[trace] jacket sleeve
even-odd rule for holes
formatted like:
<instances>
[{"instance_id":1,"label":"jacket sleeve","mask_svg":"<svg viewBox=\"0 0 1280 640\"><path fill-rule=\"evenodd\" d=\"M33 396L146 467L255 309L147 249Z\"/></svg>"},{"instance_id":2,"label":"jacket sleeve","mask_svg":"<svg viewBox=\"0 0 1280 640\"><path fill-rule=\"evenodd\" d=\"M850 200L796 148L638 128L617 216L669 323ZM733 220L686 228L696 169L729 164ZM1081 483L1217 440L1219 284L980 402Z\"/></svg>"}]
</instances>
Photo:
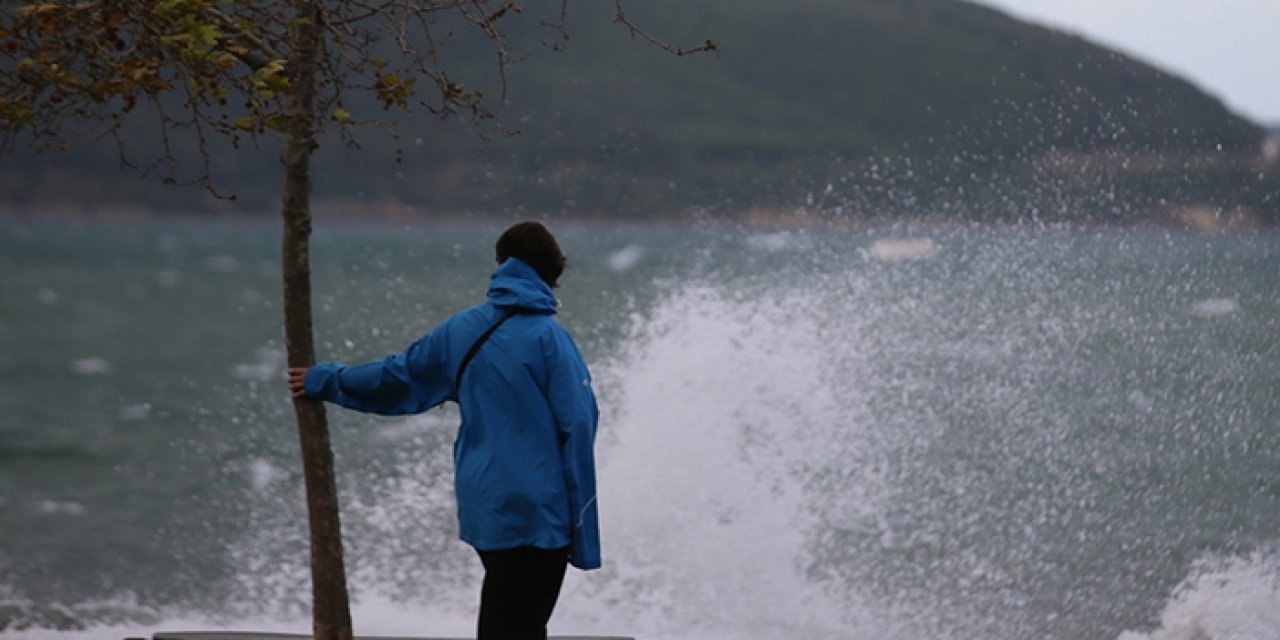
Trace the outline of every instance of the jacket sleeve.
<instances>
[{"instance_id":1,"label":"jacket sleeve","mask_svg":"<svg viewBox=\"0 0 1280 640\"><path fill-rule=\"evenodd\" d=\"M349 409L384 415L403 415L423 412L447 400L451 388L444 356L442 331L438 329L416 341L403 351L380 360L353 366L337 363L321 363L310 368L305 379L305 388L308 394Z\"/></svg>"},{"instance_id":2,"label":"jacket sleeve","mask_svg":"<svg viewBox=\"0 0 1280 640\"><path fill-rule=\"evenodd\" d=\"M602 563L600 549L594 451L594 443L598 422L598 409L588 369L572 339L561 328L548 343L549 382L548 397L560 436L563 469L571 507L571 536L570 563L577 568L586 570L599 568Z\"/></svg>"}]
</instances>

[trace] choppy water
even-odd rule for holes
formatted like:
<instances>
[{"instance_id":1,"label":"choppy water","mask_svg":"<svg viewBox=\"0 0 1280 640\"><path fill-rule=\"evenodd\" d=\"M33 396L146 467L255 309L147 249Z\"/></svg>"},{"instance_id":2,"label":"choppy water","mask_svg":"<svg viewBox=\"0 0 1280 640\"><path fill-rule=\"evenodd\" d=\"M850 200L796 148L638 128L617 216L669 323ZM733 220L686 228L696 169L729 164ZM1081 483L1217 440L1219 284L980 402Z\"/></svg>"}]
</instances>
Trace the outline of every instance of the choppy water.
<instances>
[{"instance_id":1,"label":"choppy water","mask_svg":"<svg viewBox=\"0 0 1280 640\"><path fill-rule=\"evenodd\" d=\"M560 225L557 229L572 263L562 290L562 320L578 337L594 370L605 415L599 447L606 570L571 574L552 631L625 633L658 640L815 638L938 639L1275 640L1280 626L1280 237L1131 231L905 230L788 232ZM276 228L271 223L187 221L41 224L6 222L0 230L0 638L112 638L178 628L308 630L305 519L296 437L282 379ZM480 570L470 550L455 540L449 453L455 414L441 411L402 420L331 412L358 633L463 634L471 629ZM366 360L396 350L454 309L482 298L496 224L325 224L315 238L318 343L324 359Z\"/></svg>"}]
</instances>

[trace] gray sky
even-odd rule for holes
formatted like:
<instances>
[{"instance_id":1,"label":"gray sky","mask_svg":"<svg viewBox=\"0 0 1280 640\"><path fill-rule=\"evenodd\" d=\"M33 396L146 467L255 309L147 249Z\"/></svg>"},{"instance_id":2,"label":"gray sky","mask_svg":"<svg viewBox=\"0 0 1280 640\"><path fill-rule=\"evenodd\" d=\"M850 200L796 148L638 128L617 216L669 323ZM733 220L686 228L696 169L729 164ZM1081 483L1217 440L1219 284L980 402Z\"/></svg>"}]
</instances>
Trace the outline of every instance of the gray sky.
<instances>
[{"instance_id":1,"label":"gray sky","mask_svg":"<svg viewBox=\"0 0 1280 640\"><path fill-rule=\"evenodd\" d=\"M1280 124L1280 44L1280 0L972 0L1005 11L1020 18L1076 34L1131 55L1184 78L1224 101L1231 109L1261 124Z\"/></svg>"}]
</instances>

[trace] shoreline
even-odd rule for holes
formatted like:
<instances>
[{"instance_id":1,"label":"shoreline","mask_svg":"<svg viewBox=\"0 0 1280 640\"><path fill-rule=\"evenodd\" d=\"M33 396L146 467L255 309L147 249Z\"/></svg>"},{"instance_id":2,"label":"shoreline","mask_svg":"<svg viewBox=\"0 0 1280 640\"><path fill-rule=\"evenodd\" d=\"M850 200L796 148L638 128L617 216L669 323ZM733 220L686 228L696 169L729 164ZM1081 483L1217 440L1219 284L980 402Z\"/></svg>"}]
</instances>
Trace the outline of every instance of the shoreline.
<instances>
[{"instance_id":1,"label":"shoreline","mask_svg":"<svg viewBox=\"0 0 1280 640\"><path fill-rule=\"evenodd\" d=\"M1207 233L1263 233L1280 229L1280 222L1270 223L1255 212L1241 209L1224 210L1206 206L1179 206L1160 213L1151 213L1129 221L1106 221L1094 219L1053 220L1000 218L978 219L971 216L841 214L803 209L752 207L733 214L715 214L697 211L649 216L624 216L523 212L438 212L399 203L388 203L371 207L363 204L324 202L313 206L312 220L326 225L435 224L447 225L502 224L525 219L540 219L555 224L610 227L731 228L765 231L878 230L998 229L1043 230L1098 229L1156 230ZM26 223L84 223L154 221L161 220L195 223L220 222L278 222L278 212L166 212L143 206L117 206L91 207L34 205L22 211L0 207L0 221ZM347 213L359 209L361 213Z\"/></svg>"}]
</instances>

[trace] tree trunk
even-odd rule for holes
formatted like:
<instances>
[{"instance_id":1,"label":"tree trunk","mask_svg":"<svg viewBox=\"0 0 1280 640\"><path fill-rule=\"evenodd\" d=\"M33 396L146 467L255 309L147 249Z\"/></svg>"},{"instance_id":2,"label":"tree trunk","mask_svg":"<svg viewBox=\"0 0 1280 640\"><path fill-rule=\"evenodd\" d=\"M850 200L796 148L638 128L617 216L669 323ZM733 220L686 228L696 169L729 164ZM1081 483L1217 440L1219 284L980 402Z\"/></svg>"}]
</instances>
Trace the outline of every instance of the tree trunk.
<instances>
[{"instance_id":1,"label":"tree trunk","mask_svg":"<svg viewBox=\"0 0 1280 640\"><path fill-rule=\"evenodd\" d=\"M290 127L283 156L284 174L282 215L284 220L282 259L287 360L290 367L309 367L315 363L312 329L309 256L309 240L311 229L309 159L315 146L316 72L319 50L320 18L316 0L297 0L294 4L296 12L291 81ZM316 640L350 640L352 635L333 459L323 402L312 398L298 398L293 401L298 425L302 452L310 529L310 556L313 596L313 632Z\"/></svg>"}]
</instances>

